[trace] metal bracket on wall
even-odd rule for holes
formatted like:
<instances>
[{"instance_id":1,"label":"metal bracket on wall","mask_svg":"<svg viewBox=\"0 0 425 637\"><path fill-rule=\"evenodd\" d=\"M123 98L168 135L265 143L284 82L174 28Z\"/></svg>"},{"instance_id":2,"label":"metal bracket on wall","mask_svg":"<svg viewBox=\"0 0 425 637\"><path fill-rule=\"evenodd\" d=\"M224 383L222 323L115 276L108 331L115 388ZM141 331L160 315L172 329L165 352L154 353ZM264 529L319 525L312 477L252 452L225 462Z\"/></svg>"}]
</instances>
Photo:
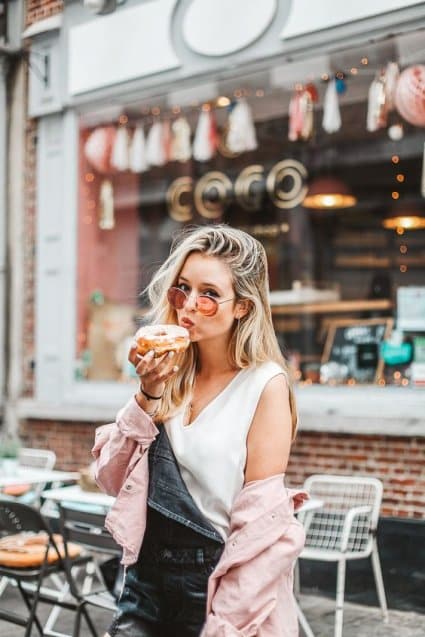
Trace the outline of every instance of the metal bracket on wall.
<instances>
[{"instance_id":1,"label":"metal bracket on wall","mask_svg":"<svg viewBox=\"0 0 425 637\"><path fill-rule=\"evenodd\" d=\"M50 83L50 55L47 53L40 53L36 51L32 50L28 56L28 65L30 69L34 74L43 84L44 88L48 87ZM34 59L34 57L38 58L36 65Z\"/></svg>"}]
</instances>

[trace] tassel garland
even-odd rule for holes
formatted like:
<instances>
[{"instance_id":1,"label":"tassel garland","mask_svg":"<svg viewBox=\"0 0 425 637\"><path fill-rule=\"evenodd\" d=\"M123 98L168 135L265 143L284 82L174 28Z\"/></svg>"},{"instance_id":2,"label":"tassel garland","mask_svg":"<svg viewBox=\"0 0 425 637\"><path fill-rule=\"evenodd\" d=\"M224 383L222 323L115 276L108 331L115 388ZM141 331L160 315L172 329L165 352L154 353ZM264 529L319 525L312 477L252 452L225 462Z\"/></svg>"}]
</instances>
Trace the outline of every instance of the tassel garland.
<instances>
[{"instance_id":1,"label":"tassel garland","mask_svg":"<svg viewBox=\"0 0 425 637\"><path fill-rule=\"evenodd\" d=\"M129 167L132 172L140 174L148 170L149 167L146 156L146 141L144 131L142 126L138 126L135 130L130 147L129 158Z\"/></svg>"}]
</instances>

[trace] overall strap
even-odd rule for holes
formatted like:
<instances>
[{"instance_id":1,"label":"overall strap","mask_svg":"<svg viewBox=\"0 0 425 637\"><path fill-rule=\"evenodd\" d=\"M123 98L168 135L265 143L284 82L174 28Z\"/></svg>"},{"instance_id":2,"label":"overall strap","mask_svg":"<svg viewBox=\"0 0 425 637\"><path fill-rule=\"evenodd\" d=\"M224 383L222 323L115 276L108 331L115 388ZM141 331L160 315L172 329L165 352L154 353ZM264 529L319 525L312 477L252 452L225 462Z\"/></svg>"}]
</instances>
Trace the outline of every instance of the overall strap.
<instances>
[{"instance_id":1,"label":"overall strap","mask_svg":"<svg viewBox=\"0 0 425 637\"><path fill-rule=\"evenodd\" d=\"M165 516L174 520L211 539L223 544L224 540L218 532L200 511L189 492L183 480L165 428L160 426L160 433L150 447L149 452L149 482L148 505Z\"/></svg>"}]
</instances>

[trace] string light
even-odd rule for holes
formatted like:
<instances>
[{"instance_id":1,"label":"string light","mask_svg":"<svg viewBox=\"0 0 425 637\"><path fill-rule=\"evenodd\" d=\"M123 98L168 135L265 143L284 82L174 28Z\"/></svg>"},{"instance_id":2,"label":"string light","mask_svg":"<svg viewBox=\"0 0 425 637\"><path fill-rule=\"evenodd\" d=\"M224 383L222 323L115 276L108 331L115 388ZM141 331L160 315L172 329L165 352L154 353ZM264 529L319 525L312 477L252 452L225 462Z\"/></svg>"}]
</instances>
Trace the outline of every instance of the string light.
<instances>
[{"instance_id":1,"label":"string light","mask_svg":"<svg viewBox=\"0 0 425 637\"><path fill-rule=\"evenodd\" d=\"M124 114L123 114L121 115L120 115L118 120L119 122L119 124L124 125L128 123L128 116Z\"/></svg>"},{"instance_id":2,"label":"string light","mask_svg":"<svg viewBox=\"0 0 425 637\"><path fill-rule=\"evenodd\" d=\"M179 106L173 106L172 109L173 114L179 114L181 111L181 107Z\"/></svg>"},{"instance_id":3,"label":"string light","mask_svg":"<svg viewBox=\"0 0 425 637\"><path fill-rule=\"evenodd\" d=\"M392 163L397 164L399 163L400 159L398 155L393 155L391 158Z\"/></svg>"},{"instance_id":4,"label":"string light","mask_svg":"<svg viewBox=\"0 0 425 637\"><path fill-rule=\"evenodd\" d=\"M408 265L403 264L401 265L400 266L400 272L402 273L406 273L408 269L407 266Z\"/></svg>"},{"instance_id":5,"label":"string light","mask_svg":"<svg viewBox=\"0 0 425 637\"><path fill-rule=\"evenodd\" d=\"M400 173L396 175L396 179L399 183L403 183L405 180L405 176L402 174Z\"/></svg>"},{"instance_id":6,"label":"string light","mask_svg":"<svg viewBox=\"0 0 425 637\"><path fill-rule=\"evenodd\" d=\"M216 100L216 105L219 107L225 107L229 105L230 105L231 101L227 96L219 96Z\"/></svg>"},{"instance_id":7,"label":"string light","mask_svg":"<svg viewBox=\"0 0 425 637\"><path fill-rule=\"evenodd\" d=\"M406 254L408 250L408 249L407 245L404 244L400 246L400 253L402 254Z\"/></svg>"},{"instance_id":8,"label":"string light","mask_svg":"<svg viewBox=\"0 0 425 637\"><path fill-rule=\"evenodd\" d=\"M398 191L393 191L391 195L392 197L392 199L397 200L399 199L399 195L400 196Z\"/></svg>"},{"instance_id":9,"label":"string light","mask_svg":"<svg viewBox=\"0 0 425 637\"><path fill-rule=\"evenodd\" d=\"M160 107L156 106L157 107L153 107L151 110L153 116L159 116L161 112L161 111Z\"/></svg>"},{"instance_id":10,"label":"string light","mask_svg":"<svg viewBox=\"0 0 425 637\"><path fill-rule=\"evenodd\" d=\"M367 57L363 57L361 60L361 64L364 65L368 65L369 61Z\"/></svg>"},{"instance_id":11,"label":"string light","mask_svg":"<svg viewBox=\"0 0 425 637\"><path fill-rule=\"evenodd\" d=\"M263 98L265 93L263 89L257 89L255 93L256 97L262 98L262 96Z\"/></svg>"},{"instance_id":12,"label":"string light","mask_svg":"<svg viewBox=\"0 0 425 637\"><path fill-rule=\"evenodd\" d=\"M359 71L358 70L356 67L352 67L350 70L350 73L353 75L357 75Z\"/></svg>"}]
</instances>

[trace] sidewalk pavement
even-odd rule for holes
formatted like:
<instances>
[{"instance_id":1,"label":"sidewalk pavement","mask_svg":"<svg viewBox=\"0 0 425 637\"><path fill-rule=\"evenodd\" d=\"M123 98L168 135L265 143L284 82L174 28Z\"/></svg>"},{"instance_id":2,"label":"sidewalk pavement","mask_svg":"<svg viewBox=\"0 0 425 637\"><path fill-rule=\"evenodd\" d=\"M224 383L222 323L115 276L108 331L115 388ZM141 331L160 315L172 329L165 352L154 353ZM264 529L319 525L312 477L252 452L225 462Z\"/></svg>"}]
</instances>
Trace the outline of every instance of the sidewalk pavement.
<instances>
[{"instance_id":1,"label":"sidewalk pavement","mask_svg":"<svg viewBox=\"0 0 425 637\"><path fill-rule=\"evenodd\" d=\"M412 612L389 610L389 623L383 623L381 612L379 608L345 602L344 609L343 637L425 637L425 614ZM333 637L333 632L335 605L334 600L325 597L313 595L300 595L300 605L316 637Z\"/></svg>"},{"instance_id":2,"label":"sidewalk pavement","mask_svg":"<svg viewBox=\"0 0 425 637\"><path fill-rule=\"evenodd\" d=\"M384 624L381 617L380 610L374 607L349 603L345 603L344 608L344 620L343 637L425 637L425 615L413 612L395 611L389 610L389 624ZM330 599L313 595L302 595L300 599L301 606L307 618L316 637L333 637L334 613L334 602ZM18 591L9 585L0 600L0 606L22 613L22 604ZM90 608L90 614L100 634L108 627L111 617L111 613L98 609ZM72 635L73 615L70 611L63 610L55 626L55 630L68 635ZM0 621L0 637L23 637L24 628L2 621ZM46 620L49 610L49 606L41 605L39 614L42 619ZM91 637L83 618L80 637ZM38 634L34 626L33 635Z\"/></svg>"}]
</instances>

